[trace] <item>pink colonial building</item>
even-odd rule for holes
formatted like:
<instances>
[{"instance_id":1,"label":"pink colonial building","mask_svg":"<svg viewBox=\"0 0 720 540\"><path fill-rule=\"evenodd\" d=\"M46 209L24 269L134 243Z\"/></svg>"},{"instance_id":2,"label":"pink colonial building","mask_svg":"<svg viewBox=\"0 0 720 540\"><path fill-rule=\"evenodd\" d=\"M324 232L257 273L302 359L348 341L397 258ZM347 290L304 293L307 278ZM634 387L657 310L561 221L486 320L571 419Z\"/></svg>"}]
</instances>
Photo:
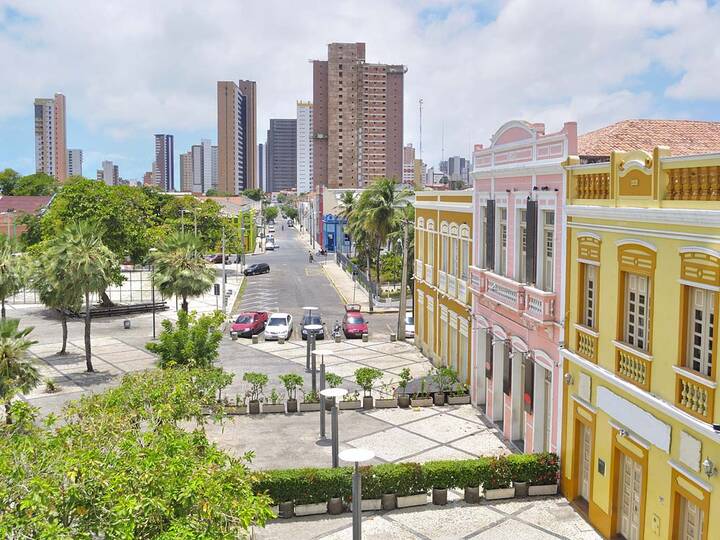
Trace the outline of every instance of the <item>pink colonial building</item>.
<instances>
[{"instance_id":1,"label":"pink colonial building","mask_svg":"<svg viewBox=\"0 0 720 540\"><path fill-rule=\"evenodd\" d=\"M484 410L487 417L501 428L505 436L524 452L557 451L560 438L562 391L562 368L558 349L563 339L563 273L564 235L563 230L564 176L561 164L568 156L577 154L577 123L566 123L560 132L547 134L543 124L532 124L522 121L511 121L502 126L493 136L489 147L475 146L472 178L474 186L474 266L470 266L473 316L472 396L474 404Z\"/></svg>"}]
</instances>

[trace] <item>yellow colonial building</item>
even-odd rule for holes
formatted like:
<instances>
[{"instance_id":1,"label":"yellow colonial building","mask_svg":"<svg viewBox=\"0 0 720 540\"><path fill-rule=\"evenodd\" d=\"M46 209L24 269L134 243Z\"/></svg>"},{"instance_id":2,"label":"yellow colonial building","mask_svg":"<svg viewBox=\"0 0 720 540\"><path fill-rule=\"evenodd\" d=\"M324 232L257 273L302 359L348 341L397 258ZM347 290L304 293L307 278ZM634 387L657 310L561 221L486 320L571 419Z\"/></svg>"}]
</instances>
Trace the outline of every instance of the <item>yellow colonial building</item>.
<instances>
[{"instance_id":1,"label":"yellow colonial building","mask_svg":"<svg viewBox=\"0 0 720 540\"><path fill-rule=\"evenodd\" d=\"M657 147L650 153L644 151L612 152L609 163L582 164L574 157L566 162L567 226L565 346L562 350L564 378L561 485L564 494L584 512L592 524L607 538L708 540L720 538L720 399L716 399L718 380L717 326L720 284L720 154L671 156L671 148Z\"/></svg>"},{"instance_id":2,"label":"yellow colonial building","mask_svg":"<svg viewBox=\"0 0 720 540\"><path fill-rule=\"evenodd\" d=\"M416 193L415 212L415 295L414 300L416 336L415 343L436 365L450 365L456 369L462 381L470 384L470 361L471 309L469 289L469 268L472 263L473 213L473 191L463 191L424 191Z\"/></svg>"}]
</instances>

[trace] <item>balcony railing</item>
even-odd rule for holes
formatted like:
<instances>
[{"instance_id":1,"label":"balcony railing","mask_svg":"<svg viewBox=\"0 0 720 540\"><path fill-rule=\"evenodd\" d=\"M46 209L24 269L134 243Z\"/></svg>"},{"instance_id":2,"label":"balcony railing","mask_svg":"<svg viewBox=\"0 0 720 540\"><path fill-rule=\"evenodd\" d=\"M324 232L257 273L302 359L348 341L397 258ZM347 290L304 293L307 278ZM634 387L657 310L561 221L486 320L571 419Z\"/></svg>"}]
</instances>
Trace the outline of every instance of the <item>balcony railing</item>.
<instances>
[{"instance_id":1,"label":"balcony railing","mask_svg":"<svg viewBox=\"0 0 720 540\"><path fill-rule=\"evenodd\" d=\"M423 262L420 260L416 260L415 263L415 278L419 280L423 280Z\"/></svg>"},{"instance_id":2,"label":"balcony railing","mask_svg":"<svg viewBox=\"0 0 720 540\"><path fill-rule=\"evenodd\" d=\"M575 197L578 199L610 199L610 178L609 173L592 173L590 174L579 174L574 177L575 183Z\"/></svg>"},{"instance_id":3,"label":"balcony railing","mask_svg":"<svg viewBox=\"0 0 720 540\"><path fill-rule=\"evenodd\" d=\"M615 342L616 348L616 374L625 380L649 392L650 385L651 367L651 362L644 354L637 352L632 352L629 347Z\"/></svg>"},{"instance_id":4,"label":"balcony railing","mask_svg":"<svg viewBox=\"0 0 720 540\"><path fill-rule=\"evenodd\" d=\"M468 289L467 282L461 279L457 279L457 298L461 303L466 304L468 303L467 293Z\"/></svg>"},{"instance_id":5,"label":"balcony railing","mask_svg":"<svg viewBox=\"0 0 720 540\"><path fill-rule=\"evenodd\" d=\"M425 264L425 274L424 272L425 280L426 282L432 285L433 283L433 266L430 264Z\"/></svg>"},{"instance_id":6,"label":"balcony railing","mask_svg":"<svg viewBox=\"0 0 720 540\"><path fill-rule=\"evenodd\" d=\"M485 276L487 281L485 295L490 298L503 304L516 311L522 311L524 308L524 293L523 286L511 279L500 276L491 272L485 272Z\"/></svg>"},{"instance_id":7,"label":"balcony railing","mask_svg":"<svg viewBox=\"0 0 720 540\"><path fill-rule=\"evenodd\" d=\"M447 288L447 275L446 273L442 271L438 271L438 288L441 292L445 292Z\"/></svg>"},{"instance_id":8,"label":"balcony railing","mask_svg":"<svg viewBox=\"0 0 720 540\"><path fill-rule=\"evenodd\" d=\"M576 325L576 345L575 352L587 360L597 364L598 337L597 333L582 326Z\"/></svg>"},{"instance_id":9,"label":"balcony railing","mask_svg":"<svg viewBox=\"0 0 720 540\"><path fill-rule=\"evenodd\" d=\"M525 315L538 322L544 323L554 320L555 293L543 291L529 286L524 286L526 302L525 311Z\"/></svg>"},{"instance_id":10,"label":"balcony railing","mask_svg":"<svg viewBox=\"0 0 720 540\"><path fill-rule=\"evenodd\" d=\"M713 166L709 167L687 167L679 169L668 169L668 181L666 187L665 198L670 200L697 201L715 201L720 200L720 167Z\"/></svg>"},{"instance_id":11,"label":"balcony railing","mask_svg":"<svg viewBox=\"0 0 720 540\"><path fill-rule=\"evenodd\" d=\"M712 381L707 380L702 376L684 368L675 366L674 369L676 373L676 402L677 406L692 415L708 423L713 423L714 404L716 384Z\"/></svg>"},{"instance_id":12,"label":"balcony railing","mask_svg":"<svg viewBox=\"0 0 720 540\"><path fill-rule=\"evenodd\" d=\"M486 278L485 276L486 270L471 266L470 269L470 288L474 291L478 293L484 293L486 289Z\"/></svg>"},{"instance_id":13,"label":"balcony railing","mask_svg":"<svg viewBox=\"0 0 720 540\"><path fill-rule=\"evenodd\" d=\"M456 280L455 276L448 274L447 277L447 294L451 297L455 297L456 295Z\"/></svg>"}]
</instances>

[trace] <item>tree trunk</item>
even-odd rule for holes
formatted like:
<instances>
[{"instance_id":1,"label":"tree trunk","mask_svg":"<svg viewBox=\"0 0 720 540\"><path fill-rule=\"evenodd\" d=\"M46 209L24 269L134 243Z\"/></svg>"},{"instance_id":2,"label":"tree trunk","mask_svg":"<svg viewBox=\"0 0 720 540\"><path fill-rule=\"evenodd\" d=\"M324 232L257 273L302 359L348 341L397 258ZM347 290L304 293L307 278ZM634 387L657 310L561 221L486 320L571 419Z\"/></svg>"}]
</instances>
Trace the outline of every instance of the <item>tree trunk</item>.
<instances>
[{"instance_id":1,"label":"tree trunk","mask_svg":"<svg viewBox=\"0 0 720 540\"><path fill-rule=\"evenodd\" d=\"M12 424L12 420L10 412L10 408L11 406L10 401L6 401L4 405L5 409L6 418L5 420L7 425L11 425Z\"/></svg>"},{"instance_id":2,"label":"tree trunk","mask_svg":"<svg viewBox=\"0 0 720 540\"><path fill-rule=\"evenodd\" d=\"M104 290L100 292L101 303L100 301L102 307L110 307L114 306L114 304L111 300L107 294L106 290Z\"/></svg>"},{"instance_id":3,"label":"tree trunk","mask_svg":"<svg viewBox=\"0 0 720 540\"><path fill-rule=\"evenodd\" d=\"M86 372L94 372L91 357L91 326L90 295L89 291L85 293L85 309L86 307L85 320L84 339L86 363Z\"/></svg>"},{"instance_id":4,"label":"tree trunk","mask_svg":"<svg viewBox=\"0 0 720 540\"><path fill-rule=\"evenodd\" d=\"M67 354L67 350L66 350L68 334L67 317L66 313L63 311L61 311L62 338L62 347L58 354L59 355L63 355Z\"/></svg>"},{"instance_id":5,"label":"tree trunk","mask_svg":"<svg viewBox=\"0 0 720 540\"><path fill-rule=\"evenodd\" d=\"M370 250L368 245L368 249L366 254L367 264L367 270L368 290L368 294L369 310L372 314L373 310L373 301L372 286L371 271L371 267Z\"/></svg>"},{"instance_id":6,"label":"tree trunk","mask_svg":"<svg viewBox=\"0 0 720 540\"><path fill-rule=\"evenodd\" d=\"M187 313L188 313L188 303L187 298L184 294L182 297L182 300L181 309Z\"/></svg>"},{"instance_id":7,"label":"tree trunk","mask_svg":"<svg viewBox=\"0 0 720 540\"><path fill-rule=\"evenodd\" d=\"M2 299L1 316L2 319L5 319L6 317L5 299Z\"/></svg>"}]
</instances>

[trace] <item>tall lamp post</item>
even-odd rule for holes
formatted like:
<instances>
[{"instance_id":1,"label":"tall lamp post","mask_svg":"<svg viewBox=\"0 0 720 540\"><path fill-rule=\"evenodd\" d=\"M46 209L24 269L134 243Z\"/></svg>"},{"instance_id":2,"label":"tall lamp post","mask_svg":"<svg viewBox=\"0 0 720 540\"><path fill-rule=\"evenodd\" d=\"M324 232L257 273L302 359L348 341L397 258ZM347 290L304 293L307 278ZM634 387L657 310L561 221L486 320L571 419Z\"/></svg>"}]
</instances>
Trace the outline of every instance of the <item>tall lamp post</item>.
<instances>
[{"instance_id":1,"label":"tall lamp post","mask_svg":"<svg viewBox=\"0 0 720 540\"><path fill-rule=\"evenodd\" d=\"M316 333L323 329L322 325L312 324L310 325L306 325L305 328L308 333L307 339L308 338L311 353L315 350L315 339ZM313 392L317 392L317 375L316 360L315 355L311 355L312 390Z\"/></svg>"},{"instance_id":2,"label":"tall lamp post","mask_svg":"<svg viewBox=\"0 0 720 540\"><path fill-rule=\"evenodd\" d=\"M320 357L321 359L319 371L320 371L319 377L320 403L320 438L324 440L326 436L325 421L325 398L323 392L325 389L325 371L324 356L333 356L334 351L327 349L317 349L312 352L314 358Z\"/></svg>"},{"instance_id":3,"label":"tall lamp post","mask_svg":"<svg viewBox=\"0 0 720 540\"><path fill-rule=\"evenodd\" d=\"M401 285L397 329L397 339L400 341L405 341L406 337L405 332L405 320L407 308L407 285L408 233L409 220L403 218L402 222L403 228L403 251L402 266Z\"/></svg>"},{"instance_id":4,"label":"tall lamp post","mask_svg":"<svg viewBox=\"0 0 720 540\"><path fill-rule=\"evenodd\" d=\"M153 253L157 252L157 248L150 248L151 260L151 292L152 314L152 324L153 340L157 339L156 338L156 311L155 296L154 273L154 262Z\"/></svg>"},{"instance_id":5,"label":"tall lamp post","mask_svg":"<svg viewBox=\"0 0 720 540\"><path fill-rule=\"evenodd\" d=\"M332 399L331 420L332 452L332 467L335 468L339 467L339 442L338 419L338 400L347 394L347 390L342 388L332 388L328 389L323 389L320 393L323 399ZM322 418L324 416L324 409L321 409Z\"/></svg>"},{"instance_id":6,"label":"tall lamp post","mask_svg":"<svg viewBox=\"0 0 720 540\"><path fill-rule=\"evenodd\" d=\"M310 333L308 332L306 343L306 372L310 372L311 368L311 352L313 349L312 344L310 338ZM312 311L315 311L319 310L319 307L313 306L306 306L302 307L303 311L308 311L308 316L312 317ZM302 328L301 333L302 335Z\"/></svg>"},{"instance_id":7,"label":"tall lamp post","mask_svg":"<svg viewBox=\"0 0 720 540\"><path fill-rule=\"evenodd\" d=\"M346 449L338 455L344 461L354 463L354 469L352 479L352 503L353 525L353 540L361 540L361 493L361 478L359 468L360 463L368 461L375 457L374 451L360 448Z\"/></svg>"}]
</instances>

